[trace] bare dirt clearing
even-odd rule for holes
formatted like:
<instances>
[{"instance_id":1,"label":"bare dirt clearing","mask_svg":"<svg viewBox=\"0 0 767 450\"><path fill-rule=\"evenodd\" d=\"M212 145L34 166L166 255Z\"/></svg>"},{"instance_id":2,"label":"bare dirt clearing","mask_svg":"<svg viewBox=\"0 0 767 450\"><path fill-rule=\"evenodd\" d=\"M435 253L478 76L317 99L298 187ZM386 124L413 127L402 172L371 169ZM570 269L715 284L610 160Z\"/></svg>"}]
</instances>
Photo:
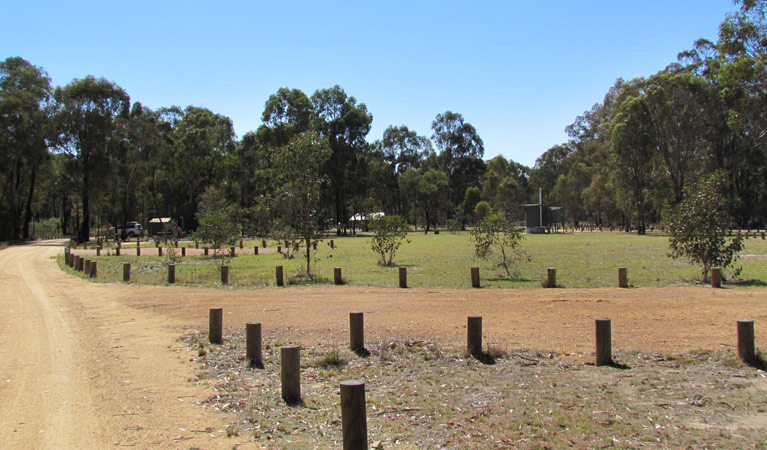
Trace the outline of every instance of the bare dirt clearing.
<instances>
[{"instance_id":1,"label":"bare dirt clearing","mask_svg":"<svg viewBox=\"0 0 767 450\"><path fill-rule=\"evenodd\" d=\"M152 287L97 284L67 276L59 270L53 258L63 252L63 243L49 243L9 248L0 252L0 302L6 312L0 320L0 399L5 408L0 420L0 448L102 448L116 446L188 448L228 448L255 440L253 434L227 435L226 426L240 420L233 415L217 414L199 405L215 395L212 379L199 378L198 349L178 339L206 328L209 307L224 307L225 336L240 333L247 321L262 322L265 341L298 343L307 348L346 346L349 311L365 312L366 342L370 348L391 343L426 341L452 357L459 357L465 345L466 316L484 316L484 342L512 354L523 348L553 351L576 365L592 359L594 318L611 317L615 351L640 351L676 355L699 349L714 351L730 349L736 344L735 321L740 318L756 319L756 347L767 348L767 289L746 290L697 288L562 290L459 290L340 287L240 290ZM762 414L754 404L746 412ZM764 392L764 381L757 380L759 389ZM443 383L461 382L461 376Z\"/></svg>"}]
</instances>

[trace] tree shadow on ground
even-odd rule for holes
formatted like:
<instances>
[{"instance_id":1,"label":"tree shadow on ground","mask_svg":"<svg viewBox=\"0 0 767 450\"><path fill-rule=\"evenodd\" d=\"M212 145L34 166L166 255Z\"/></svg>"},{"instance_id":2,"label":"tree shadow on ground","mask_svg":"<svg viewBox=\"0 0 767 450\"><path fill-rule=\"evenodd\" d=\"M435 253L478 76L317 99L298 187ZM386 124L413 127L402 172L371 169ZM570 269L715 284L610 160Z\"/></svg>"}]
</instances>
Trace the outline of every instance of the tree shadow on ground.
<instances>
[{"instance_id":1,"label":"tree shadow on ground","mask_svg":"<svg viewBox=\"0 0 767 450\"><path fill-rule=\"evenodd\" d=\"M501 276L496 276L494 277L490 277L486 278L487 281L494 282L510 281L511 282L527 282L538 281L525 277L510 277L512 278Z\"/></svg>"},{"instance_id":2,"label":"tree shadow on ground","mask_svg":"<svg viewBox=\"0 0 767 450\"><path fill-rule=\"evenodd\" d=\"M751 279L745 280L738 280L728 281L723 284L726 286L733 286L754 287L763 287L767 286L767 283L761 280Z\"/></svg>"}]
</instances>

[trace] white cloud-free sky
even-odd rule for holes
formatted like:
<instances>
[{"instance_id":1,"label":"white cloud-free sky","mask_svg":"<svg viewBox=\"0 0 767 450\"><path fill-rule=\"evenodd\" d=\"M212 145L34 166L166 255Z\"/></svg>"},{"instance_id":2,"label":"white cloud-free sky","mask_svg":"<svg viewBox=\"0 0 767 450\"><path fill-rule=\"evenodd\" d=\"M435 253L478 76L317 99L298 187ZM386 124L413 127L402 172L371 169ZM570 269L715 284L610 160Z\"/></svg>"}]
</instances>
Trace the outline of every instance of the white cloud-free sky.
<instances>
[{"instance_id":1,"label":"white cloud-free sky","mask_svg":"<svg viewBox=\"0 0 767 450\"><path fill-rule=\"evenodd\" d=\"M31 1L5 2L0 30L0 58L18 55L47 70L55 86L89 75L103 76L123 87L134 100L152 108L174 105L203 106L232 119L239 137L259 126L265 100L281 87L298 88L310 95L317 89L338 85L367 106L374 117L370 141L380 138L388 125L404 125L430 138L432 119L447 109L459 113L477 129L484 142L486 160L499 154L532 167L537 157L552 146L568 140L563 128L602 98L615 79L649 76L675 61L678 53L691 47L698 38L716 39L719 23L737 7L730 0L602 0L527 2L513 0L465 2L449 1L219 1Z\"/></svg>"}]
</instances>

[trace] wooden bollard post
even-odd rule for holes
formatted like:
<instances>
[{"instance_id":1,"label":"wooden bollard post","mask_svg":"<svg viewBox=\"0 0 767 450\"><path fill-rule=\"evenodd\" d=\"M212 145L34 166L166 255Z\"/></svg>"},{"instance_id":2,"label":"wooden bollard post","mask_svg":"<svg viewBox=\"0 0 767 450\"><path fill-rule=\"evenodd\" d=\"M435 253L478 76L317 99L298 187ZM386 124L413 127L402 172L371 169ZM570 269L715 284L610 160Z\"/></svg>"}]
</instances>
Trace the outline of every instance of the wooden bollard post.
<instances>
[{"instance_id":1,"label":"wooden bollard post","mask_svg":"<svg viewBox=\"0 0 767 450\"><path fill-rule=\"evenodd\" d=\"M175 264L169 264L168 267L167 280L169 284L171 284L175 283Z\"/></svg>"},{"instance_id":2,"label":"wooden bollard post","mask_svg":"<svg viewBox=\"0 0 767 450\"><path fill-rule=\"evenodd\" d=\"M317 242L315 241L313 242L312 243L312 248L313 250L317 250Z\"/></svg>"},{"instance_id":3,"label":"wooden bollard post","mask_svg":"<svg viewBox=\"0 0 767 450\"><path fill-rule=\"evenodd\" d=\"M356 380L348 380L340 382L340 390L342 418L343 450L368 450L368 443L366 413L365 388L364 382Z\"/></svg>"},{"instance_id":4,"label":"wooden bollard post","mask_svg":"<svg viewBox=\"0 0 767 450\"><path fill-rule=\"evenodd\" d=\"M262 247L265 248L266 248L267 244L266 245L266 240L262 240Z\"/></svg>"},{"instance_id":5,"label":"wooden bollard post","mask_svg":"<svg viewBox=\"0 0 767 450\"><path fill-rule=\"evenodd\" d=\"M223 308L210 308L209 313L209 340L211 344L222 344L223 340L222 336L223 320Z\"/></svg>"},{"instance_id":6,"label":"wooden bollard post","mask_svg":"<svg viewBox=\"0 0 767 450\"><path fill-rule=\"evenodd\" d=\"M765 240L765 232L763 231L762 230L761 235L762 240Z\"/></svg>"},{"instance_id":7,"label":"wooden bollard post","mask_svg":"<svg viewBox=\"0 0 767 450\"><path fill-rule=\"evenodd\" d=\"M251 367L263 368L262 353L261 323L250 322L246 324L246 356L249 361L250 368Z\"/></svg>"},{"instance_id":8,"label":"wooden bollard post","mask_svg":"<svg viewBox=\"0 0 767 450\"><path fill-rule=\"evenodd\" d=\"M98 274L97 263L96 261L91 261L89 273L89 277L92 278L97 278Z\"/></svg>"},{"instance_id":9,"label":"wooden bollard post","mask_svg":"<svg viewBox=\"0 0 767 450\"><path fill-rule=\"evenodd\" d=\"M546 288L555 288L556 286L556 269L554 268L548 268L547 271L547 277Z\"/></svg>"},{"instance_id":10,"label":"wooden bollard post","mask_svg":"<svg viewBox=\"0 0 767 450\"><path fill-rule=\"evenodd\" d=\"M141 247L139 246L136 248L137 256L140 256L141 254Z\"/></svg>"},{"instance_id":11,"label":"wooden bollard post","mask_svg":"<svg viewBox=\"0 0 767 450\"><path fill-rule=\"evenodd\" d=\"M407 288L407 268L405 267L400 267L399 270L399 287L402 288Z\"/></svg>"},{"instance_id":12,"label":"wooden bollard post","mask_svg":"<svg viewBox=\"0 0 767 450\"><path fill-rule=\"evenodd\" d=\"M239 248L241 249L245 248L243 246L243 239L240 239L239 244Z\"/></svg>"},{"instance_id":13,"label":"wooden bollard post","mask_svg":"<svg viewBox=\"0 0 767 450\"><path fill-rule=\"evenodd\" d=\"M745 363L752 363L756 361L755 345L754 320L746 319L737 319L738 355Z\"/></svg>"},{"instance_id":14,"label":"wooden bollard post","mask_svg":"<svg viewBox=\"0 0 767 450\"><path fill-rule=\"evenodd\" d=\"M334 270L334 284L339 285L343 284L342 275L342 269L339 267L335 267Z\"/></svg>"},{"instance_id":15,"label":"wooden bollard post","mask_svg":"<svg viewBox=\"0 0 767 450\"><path fill-rule=\"evenodd\" d=\"M221 281L222 285L227 285L229 282L229 276L228 265L222 265L220 270L221 272Z\"/></svg>"},{"instance_id":16,"label":"wooden bollard post","mask_svg":"<svg viewBox=\"0 0 767 450\"><path fill-rule=\"evenodd\" d=\"M236 256L236 252L235 247L231 247L230 250L230 257L234 258Z\"/></svg>"},{"instance_id":17,"label":"wooden bollard post","mask_svg":"<svg viewBox=\"0 0 767 450\"><path fill-rule=\"evenodd\" d=\"M131 273L131 264L129 263L124 263L123 266L123 280L124 282L128 282L130 281Z\"/></svg>"},{"instance_id":18,"label":"wooden bollard post","mask_svg":"<svg viewBox=\"0 0 767 450\"><path fill-rule=\"evenodd\" d=\"M204 247L204 256L208 256L209 252L209 248L208 247Z\"/></svg>"},{"instance_id":19,"label":"wooden bollard post","mask_svg":"<svg viewBox=\"0 0 767 450\"><path fill-rule=\"evenodd\" d=\"M181 249L181 253L182 257L186 256L186 247L182 247Z\"/></svg>"},{"instance_id":20,"label":"wooden bollard post","mask_svg":"<svg viewBox=\"0 0 767 450\"><path fill-rule=\"evenodd\" d=\"M596 366L612 365L611 333L611 323L610 319L596 319L595 323L596 327Z\"/></svg>"},{"instance_id":21,"label":"wooden bollard post","mask_svg":"<svg viewBox=\"0 0 767 450\"><path fill-rule=\"evenodd\" d=\"M471 282L472 288L480 288L480 277L479 268L477 267L473 267L470 269L471 275Z\"/></svg>"},{"instance_id":22,"label":"wooden bollard post","mask_svg":"<svg viewBox=\"0 0 767 450\"><path fill-rule=\"evenodd\" d=\"M83 257L79 256L78 255L77 264L77 270L81 272L84 270L84 264L85 260Z\"/></svg>"},{"instance_id":23,"label":"wooden bollard post","mask_svg":"<svg viewBox=\"0 0 767 450\"><path fill-rule=\"evenodd\" d=\"M364 350L364 319L363 312L350 312L350 349L353 351L357 351Z\"/></svg>"},{"instance_id":24,"label":"wooden bollard post","mask_svg":"<svg viewBox=\"0 0 767 450\"><path fill-rule=\"evenodd\" d=\"M258 246L254 246L254 255L258 255L259 253L259 248Z\"/></svg>"},{"instance_id":25,"label":"wooden bollard post","mask_svg":"<svg viewBox=\"0 0 767 450\"><path fill-rule=\"evenodd\" d=\"M275 271L276 278L276 282L277 286L283 286L283 266L276 266Z\"/></svg>"},{"instance_id":26,"label":"wooden bollard post","mask_svg":"<svg viewBox=\"0 0 767 450\"><path fill-rule=\"evenodd\" d=\"M84 263L83 271L86 276L88 276L90 275L90 271L91 261L86 259Z\"/></svg>"},{"instance_id":27,"label":"wooden bollard post","mask_svg":"<svg viewBox=\"0 0 767 450\"><path fill-rule=\"evenodd\" d=\"M628 288L627 268L619 268L618 271L618 287L621 288Z\"/></svg>"},{"instance_id":28,"label":"wooden bollard post","mask_svg":"<svg viewBox=\"0 0 767 450\"><path fill-rule=\"evenodd\" d=\"M277 247L277 251L278 253L282 253L282 248L279 244Z\"/></svg>"},{"instance_id":29,"label":"wooden bollard post","mask_svg":"<svg viewBox=\"0 0 767 450\"><path fill-rule=\"evenodd\" d=\"M713 267L711 270L711 287L714 288L721 288L721 282L722 278L721 273L721 268L719 267Z\"/></svg>"},{"instance_id":30,"label":"wooden bollard post","mask_svg":"<svg viewBox=\"0 0 767 450\"><path fill-rule=\"evenodd\" d=\"M335 248L334 244L334 240L330 240L330 245L332 250L333 249Z\"/></svg>"},{"instance_id":31,"label":"wooden bollard post","mask_svg":"<svg viewBox=\"0 0 767 450\"><path fill-rule=\"evenodd\" d=\"M96 250L96 254L97 256L101 256L101 248L99 245Z\"/></svg>"},{"instance_id":32,"label":"wooden bollard post","mask_svg":"<svg viewBox=\"0 0 767 450\"><path fill-rule=\"evenodd\" d=\"M121 242L118 238L117 243L117 248L120 249L121 247Z\"/></svg>"},{"instance_id":33,"label":"wooden bollard post","mask_svg":"<svg viewBox=\"0 0 767 450\"><path fill-rule=\"evenodd\" d=\"M482 350L482 317L478 316L468 316L467 331L467 352L471 355L476 357L481 356Z\"/></svg>"},{"instance_id":34,"label":"wooden bollard post","mask_svg":"<svg viewBox=\"0 0 767 450\"><path fill-rule=\"evenodd\" d=\"M121 248L119 247L118 246L115 250L115 254L116 256L120 256L120 254Z\"/></svg>"},{"instance_id":35,"label":"wooden bollard post","mask_svg":"<svg viewBox=\"0 0 767 450\"><path fill-rule=\"evenodd\" d=\"M301 399L300 380L300 347L296 345L288 345L281 347L281 373L282 397L285 402L291 404L295 404L300 403Z\"/></svg>"},{"instance_id":36,"label":"wooden bollard post","mask_svg":"<svg viewBox=\"0 0 767 450\"><path fill-rule=\"evenodd\" d=\"M159 246L157 247L158 251L158 256L161 257L162 257L163 253L163 250L161 246Z\"/></svg>"},{"instance_id":37,"label":"wooden bollard post","mask_svg":"<svg viewBox=\"0 0 767 450\"><path fill-rule=\"evenodd\" d=\"M199 249L199 244L198 240L195 240L195 249Z\"/></svg>"}]
</instances>

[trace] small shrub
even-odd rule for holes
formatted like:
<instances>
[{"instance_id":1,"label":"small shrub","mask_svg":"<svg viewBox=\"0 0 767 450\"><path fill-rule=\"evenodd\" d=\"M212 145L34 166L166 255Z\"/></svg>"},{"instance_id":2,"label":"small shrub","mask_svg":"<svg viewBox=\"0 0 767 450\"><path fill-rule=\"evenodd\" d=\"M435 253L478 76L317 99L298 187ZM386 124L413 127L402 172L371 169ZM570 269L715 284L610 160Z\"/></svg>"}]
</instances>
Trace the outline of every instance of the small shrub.
<instances>
[{"instance_id":1,"label":"small shrub","mask_svg":"<svg viewBox=\"0 0 767 450\"><path fill-rule=\"evenodd\" d=\"M530 261L531 257L520 247L524 236L520 228L513 224L509 219L498 213L490 212L471 232L471 239L475 245L475 257L480 259L493 261L499 266L503 267L508 277L512 277L511 268L516 261Z\"/></svg>"},{"instance_id":2,"label":"small shrub","mask_svg":"<svg viewBox=\"0 0 767 450\"><path fill-rule=\"evenodd\" d=\"M316 363L317 366L322 367L326 369L335 368L341 367L345 365L347 361L342 357L340 351L337 349L333 349L318 359Z\"/></svg>"},{"instance_id":3,"label":"small shrub","mask_svg":"<svg viewBox=\"0 0 767 450\"><path fill-rule=\"evenodd\" d=\"M485 353L493 359L502 359L508 357L508 352L497 345L488 344Z\"/></svg>"},{"instance_id":4,"label":"small shrub","mask_svg":"<svg viewBox=\"0 0 767 450\"><path fill-rule=\"evenodd\" d=\"M369 225L370 229L374 231L375 235L371 241L371 249L379 255L379 264L386 265L392 265L392 261L403 241L409 243L411 241L406 237L410 227L407 222L403 217L396 215L377 217L371 220Z\"/></svg>"},{"instance_id":5,"label":"small shrub","mask_svg":"<svg viewBox=\"0 0 767 450\"><path fill-rule=\"evenodd\" d=\"M738 258L737 253L743 250L743 243L739 235L732 239L728 238L730 227L730 219L722 190L723 180L721 174L717 173L694 184L685 190L684 197L671 216L669 226L669 244L672 258L684 257L692 264L699 264L702 268L701 273L704 281L708 281L710 269L717 266L724 270L730 267L730 273L733 278L739 276L740 268L735 266Z\"/></svg>"}]
</instances>

